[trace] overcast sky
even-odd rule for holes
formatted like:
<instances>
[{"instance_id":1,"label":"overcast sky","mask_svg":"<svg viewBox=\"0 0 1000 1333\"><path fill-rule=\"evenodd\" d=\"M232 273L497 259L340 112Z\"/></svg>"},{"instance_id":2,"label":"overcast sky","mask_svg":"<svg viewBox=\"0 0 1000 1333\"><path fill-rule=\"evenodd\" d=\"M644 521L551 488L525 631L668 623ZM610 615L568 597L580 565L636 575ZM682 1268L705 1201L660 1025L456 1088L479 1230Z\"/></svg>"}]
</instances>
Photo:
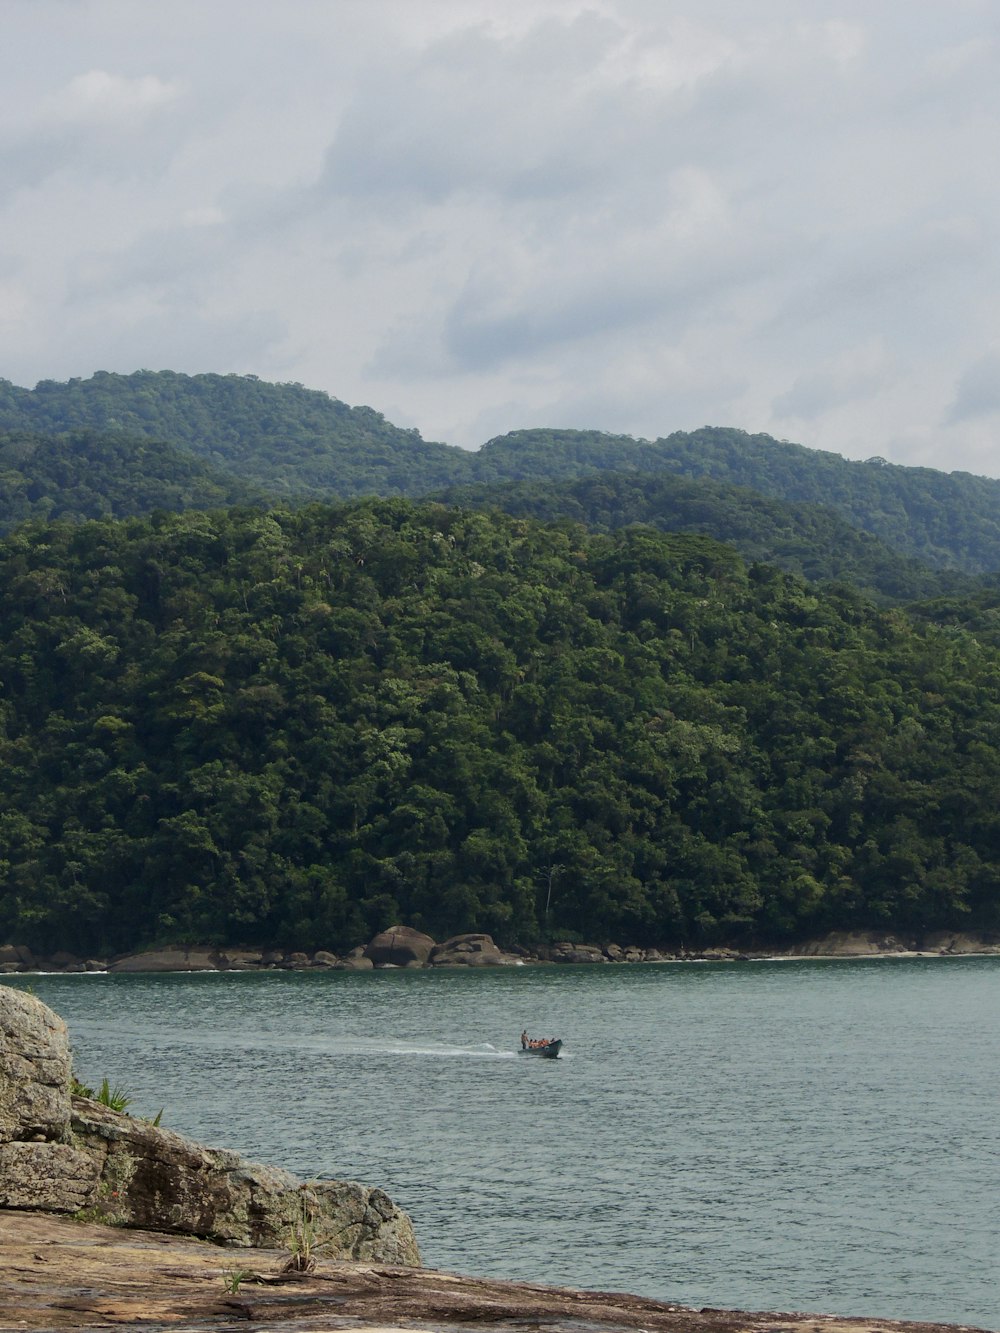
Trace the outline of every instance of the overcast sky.
<instances>
[{"instance_id":1,"label":"overcast sky","mask_svg":"<svg viewBox=\"0 0 1000 1333\"><path fill-rule=\"evenodd\" d=\"M531 426L589 427L650 437L706 424L739 426L848 455L1000 475L1000 0L264 0L0 0L0 376L20 384L138 368L250 373L322 389L437 439L471 448L504 431Z\"/></svg>"}]
</instances>

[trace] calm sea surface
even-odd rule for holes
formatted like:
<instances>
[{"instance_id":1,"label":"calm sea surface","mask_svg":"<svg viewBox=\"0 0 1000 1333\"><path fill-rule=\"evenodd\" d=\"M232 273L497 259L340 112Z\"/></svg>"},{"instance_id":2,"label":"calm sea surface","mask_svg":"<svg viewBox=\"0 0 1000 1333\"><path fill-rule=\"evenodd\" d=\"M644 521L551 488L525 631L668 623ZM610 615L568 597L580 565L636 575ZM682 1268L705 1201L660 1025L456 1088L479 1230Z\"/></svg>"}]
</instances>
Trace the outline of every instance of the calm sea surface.
<instances>
[{"instance_id":1,"label":"calm sea surface","mask_svg":"<svg viewBox=\"0 0 1000 1333\"><path fill-rule=\"evenodd\" d=\"M687 1304L969 1322L999 1330L1000 1150L997 1132L997 1079L1000 1062L1000 958L496 969L479 972L296 973L4 978L31 987L69 1022L78 1077L95 1085L106 1075L131 1090L135 1110L199 1140L308 1175L347 1178L381 1186L413 1216L426 1264L468 1273L634 1292ZM522 1027L566 1041L557 1062L523 1058L514 1049Z\"/></svg>"}]
</instances>

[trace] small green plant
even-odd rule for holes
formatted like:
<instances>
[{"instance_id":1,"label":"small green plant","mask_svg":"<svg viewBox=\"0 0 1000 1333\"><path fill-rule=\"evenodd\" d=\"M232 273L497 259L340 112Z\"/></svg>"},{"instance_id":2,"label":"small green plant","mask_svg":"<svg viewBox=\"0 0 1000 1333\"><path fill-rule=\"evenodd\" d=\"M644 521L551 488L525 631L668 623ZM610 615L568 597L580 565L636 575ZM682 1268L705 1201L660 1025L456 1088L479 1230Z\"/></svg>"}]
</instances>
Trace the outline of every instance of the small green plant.
<instances>
[{"instance_id":1,"label":"small green plant","mask_svg":"<svg viewBox=\"0 0 1000 1333\"><path fill-rule=\"evenodd\" d=\"M72 1095L93 1099L95 1098L95 1093L93 1089L79 1081L76 1076L71 1074L71 1085L70 1090Z\"/></svg>"},{"instance_id":2,"label":"small green plant","mask_svg":"<svg viewBox=\"0 0 1000 1333\"><path fill-rule=\"evenodd\" d=\"M119 1085L111 1086L108 1079L104 1077L99 1092L82 1083L75 1075L71 1074L71 1083L70 1090L72 1095L84 1097L95 1101L117 1112L127 1113L127 1108L132 1102L130 1095Z\"/></svg>"},{"instance_id":3,"label":"small green plant","mask_svg":"<svg viewBox=\"0 0 1000 1333\"><path fill-rule=\"evenodd\" d=\"M111 1086L107 1077L103 1080L100 1090L96 1091L79 1080L74 1073L70 1075L70 1090L72 1095L87 1098L95 1101L119 1113L129 1115L128 1109L133 1100L126 1090L119 1085ZM162 1107L155 1117L139 1117L145 1122L157 1129L160 1125L163 1113Z\"/></svg>"},{"instance_id":4,"label":"small green plant","mask_svg":"<svg viewBox=\"0 0 1000 1333\"><path fill-rule=\"evenodd\" d=\"M331 1243L331 1239L317 1240L312 1209L305 1195L300 1193L299 1204L299 1213L292 1225L288 1242L289 1256L282 1266L281 1273L308 1273L314 1271L316 1251L326 1245Z\"/></svg>"},{"instance_id":5,"label":"small green plant","mask_svg":"<svg viewBox=\"0 0 1000 1333\"><path fill-rule=\"evenodd\" d=\"M225 1291L231 1294L237 1294L242 1283L251 1279L254 1275L251 1270L241 1269L223 1270L222 1279Z\"/></svg>"},{"instance_id":6,"label":"small green plant","mask_svg":"<svg viewBox=\"0 0 1000 1333\"><path fill-rule=\"evenodd\" d=\"M101 1087L95 1098L97 1102L116 1112L127 1113L127 1107L132 1104L132 1097L119 1085L111 1086L106 1076L102 1082Z\"/></svg>"}]
</instances>

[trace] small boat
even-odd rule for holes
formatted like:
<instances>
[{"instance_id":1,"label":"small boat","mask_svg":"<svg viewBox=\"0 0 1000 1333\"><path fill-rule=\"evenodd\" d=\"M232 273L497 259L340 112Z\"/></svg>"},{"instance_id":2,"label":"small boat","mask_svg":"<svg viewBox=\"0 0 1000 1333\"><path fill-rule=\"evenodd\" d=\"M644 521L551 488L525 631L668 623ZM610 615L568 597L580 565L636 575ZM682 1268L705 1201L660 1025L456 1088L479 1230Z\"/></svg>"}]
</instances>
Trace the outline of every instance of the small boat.
<instances>
[{"instance_id":1,"label":"small boat","mask_svg":"<svg viewBox=\"0 0 1000 1333\"><path fill-rule=\"evenodd\" d=\"M562 1044L561 1039L543 1040L526 1040L522 1039L521 1054L545 1058L554 1059L558 1057Z\"/></svg>"}]
</instances>

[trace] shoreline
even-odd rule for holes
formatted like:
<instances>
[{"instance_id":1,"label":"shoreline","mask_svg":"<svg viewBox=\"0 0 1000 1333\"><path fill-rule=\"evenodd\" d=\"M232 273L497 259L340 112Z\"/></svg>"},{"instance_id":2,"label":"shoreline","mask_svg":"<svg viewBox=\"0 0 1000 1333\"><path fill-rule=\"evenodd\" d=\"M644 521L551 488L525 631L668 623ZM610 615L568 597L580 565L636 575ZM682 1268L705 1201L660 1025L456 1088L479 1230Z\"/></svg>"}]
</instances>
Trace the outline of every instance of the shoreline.
<instances>
[{"instance_id":1,"label":"shoreline","mask_svg":"<svg viewBox=\"0 0 1000 1333\"><path fill-rule=\"evenodd\" d=\"M440 946L429 940L423 957L403 949L395 954L374 947L381 936L367 946L358 946L343 956L324 950L303 951L209 946L169 947L97 959L84 959L61 951L50 955L36 954L23 945L0 945L0 976L147 973L330 971L392 970L408 969L463 970L473 967L522 967L590 965L681 964L825 961L990 957L1000 955L1000 936L977 932L934 932L920 938L857 931L835 932L780 949L734 945L676 951L638 946L602 945L559 942L549 946L505 952L486 935L456 937ZM392 928L402 935L405 928Z\"/></svg>"}]
</instances>

